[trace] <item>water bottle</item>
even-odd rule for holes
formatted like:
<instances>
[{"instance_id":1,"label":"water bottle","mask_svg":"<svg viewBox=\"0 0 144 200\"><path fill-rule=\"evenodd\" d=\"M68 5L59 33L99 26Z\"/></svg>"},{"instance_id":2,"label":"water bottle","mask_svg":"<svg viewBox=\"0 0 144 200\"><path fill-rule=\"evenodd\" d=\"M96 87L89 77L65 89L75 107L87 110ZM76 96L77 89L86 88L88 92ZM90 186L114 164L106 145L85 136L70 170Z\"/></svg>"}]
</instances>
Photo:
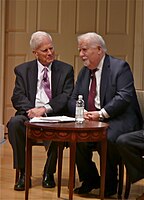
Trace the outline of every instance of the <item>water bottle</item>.
<instances>
[{"instance_id":1,"label":"water bottle","mask_svg":"<svg viewBox=\"0 0 144 200\"><path fill-rule=\"evenodd\" d=\"M83 123L84 119L84 103L83 96L82 95L78 95L78 100L76 102L76 106L75 117L76 123Z\"/></svg>"}]
</instances>

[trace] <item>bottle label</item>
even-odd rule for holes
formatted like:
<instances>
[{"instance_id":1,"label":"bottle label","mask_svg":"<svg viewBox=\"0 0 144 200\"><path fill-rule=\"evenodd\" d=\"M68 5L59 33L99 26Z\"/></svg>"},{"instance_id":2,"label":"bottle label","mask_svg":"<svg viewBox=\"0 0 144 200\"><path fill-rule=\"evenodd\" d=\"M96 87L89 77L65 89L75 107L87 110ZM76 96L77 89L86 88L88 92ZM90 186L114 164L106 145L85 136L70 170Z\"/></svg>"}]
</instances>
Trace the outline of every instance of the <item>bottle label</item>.
<instances>
[{"instance_id":1,"label":"bottle label","mask_svg":"<svg viewBox=\"0 0 144 200\"><path fill-rule=\"evenodd\" d=\"M76 122L82 123L84 120L84 107L76 107L76 115L75 116Z\"/></svg>"}]
</instances>

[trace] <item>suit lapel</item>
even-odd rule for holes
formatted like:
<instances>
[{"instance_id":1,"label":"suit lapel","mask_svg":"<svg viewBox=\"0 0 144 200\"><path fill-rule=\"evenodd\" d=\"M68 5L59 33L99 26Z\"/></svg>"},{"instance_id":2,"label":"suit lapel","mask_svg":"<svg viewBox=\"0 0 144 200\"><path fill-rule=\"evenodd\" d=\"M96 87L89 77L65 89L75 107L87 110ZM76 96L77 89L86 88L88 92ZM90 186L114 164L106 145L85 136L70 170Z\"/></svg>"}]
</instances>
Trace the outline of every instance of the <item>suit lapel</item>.
<instances>
[{"instance_id":1,"label":"suit lapel","mask_svg":"<svg viewBox=\"0 0 144 200\"><path fill-rule=\"evenodd\" d=\"M60 68L58 64L56 66L56 61L53 61L51 68L52 72L51 78L52 88L52 96L54 97L56 95L56 91L57 91L59 87L59 83L61 83L59 81L61 76L61 72Z\"/></svg>"},{"instance_id":2,"label":"suit lapel","mask_svg":"<svg viewBox=\"0 0 144 200\"><path fill-rule=\"evenodd\" d=\"M38 70L37 62L36 60L34 61L30 64L28 75L29 91L30 98L35 106L35 101L37 89L37 84Z\"/></svg>"},{"instance_id":3,"label":"suit lapel","mask_svg":"<svg viewBox=\"0 0 144 200\"><path fill-rule=\"evenodd\" d=\"M110 56L106 55L103 66L101 78L100 91L100 101L101 107L103 107L104 99L105 95L107 91L107 86L108 82L107 84L109 73L109 68L110 64L109 57Z\"/></svg>"}]
</instances>

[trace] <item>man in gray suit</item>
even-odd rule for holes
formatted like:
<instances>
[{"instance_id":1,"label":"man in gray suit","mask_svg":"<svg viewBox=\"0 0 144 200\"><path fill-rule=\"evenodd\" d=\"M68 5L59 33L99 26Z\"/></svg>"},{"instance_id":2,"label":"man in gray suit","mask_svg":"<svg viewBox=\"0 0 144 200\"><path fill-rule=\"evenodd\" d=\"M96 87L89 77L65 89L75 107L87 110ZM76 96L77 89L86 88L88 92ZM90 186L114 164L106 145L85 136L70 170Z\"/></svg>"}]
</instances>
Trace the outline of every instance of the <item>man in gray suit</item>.
<instances>
[{"instance_id":1,"label":"man in gray suit","mask_svg":"<svg viewBox=\"0 0 144 200\"><path fill-rule=\"evenodd\" d=\"M84 64L84 66L79 73L75 87L71 97L68 103L70 112L74 115L75 111L75 106L76 100L79 94L83 95L85 103L85 119L90 120L101 120L109 123L109 126L107 134L108 143L107 156L106 179L105 192L106 197L113 195L117 193L117 165L120 159L115 143L117 137L129 131L140 130L142 123L142 118L139 107L134 86L134 82L132 73L129 66L127 62L113 57L106 54L106 46L104 41L102 37L94 32L91 32L78 36L78 48L80 57ZM92 149L97 147L99 151L99 144L87 143L78 143L76 151L76 162L78 170L80 181L82 181L81 187L75 189L74 192L78 194L82 194L90 192L93 188L99 188L100 182L98 171L95 164L92 160ZM95 95L93 101L89 102L90 96L90 90L92 83L93 77L96 77L96 86L94 91ZM90 108L92 103L94 104L92 109Z\"/></svg>"},{"instance_id":2,"label":"man in gray suit","mask_svg":"<svg viewBox=\"0 0 144 200\"><path fill-rule=\"evenodd\" d=\"M26 133L26 128L24 122L34 117L46 116L57 115L67 115L67 103L70 96L73 90L74 82L74 76L73 67L70 65L61 61L55 60L55 53L52 38L48 33L39 31L32 34L30 41L30 45L34 54L36 59L32 61L21 64L15 68L16 79L13 93L12 98L11 97L13 106L16 110L16 115L10 119L7 126L8 128L8 137L13 149L14 163L14 168L20 170L20 176L17 183L15 184L14 189L18 191L21 191L25 189L25 184L24 180L25 174L25 155ZM43 180L42 183L43 187L50 188L55 187L54 174L56 170L57 154L57 146L56 142L52 142L48 151L48 156L44 170ZM46 84L46 90L48 90L48 94L45 90L44 84Z\"/></svg>"}]
</instances>

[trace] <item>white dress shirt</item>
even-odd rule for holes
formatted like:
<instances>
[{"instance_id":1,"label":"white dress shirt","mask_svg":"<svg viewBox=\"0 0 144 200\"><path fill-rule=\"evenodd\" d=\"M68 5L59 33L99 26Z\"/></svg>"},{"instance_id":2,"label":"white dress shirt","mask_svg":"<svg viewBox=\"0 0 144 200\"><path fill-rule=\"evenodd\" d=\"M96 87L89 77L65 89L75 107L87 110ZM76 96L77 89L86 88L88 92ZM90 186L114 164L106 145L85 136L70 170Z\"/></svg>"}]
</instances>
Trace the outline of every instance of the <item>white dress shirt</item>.
<instances>
[{"instance_id":1,"label":"white dress shirt","mask_svg":"<svg viewBox=\"0 0 144 200\"><path fill-rule=\"evenodd\" d=\"M104 108L101 108L100 103L100 90L101 76L103 65L105 56L104 55L100 62L98 66L97 67L98 71L97 69L95 73L96 79L96 92L95 103L95 107L99 109L101 109L99 110L103 113L102 114L105 118L109 118L109 116L107 112L106 112Z\"/></svg>"},{"instance_id":2,"label":"white dress shirt","mask_svg":"<svg viewBox=\"0 0 144 200\"><path fill-rule=\"evenodd\" d=\"M41 81L42 83L43 75L44 71L43 70L45 66L43 66L37 59L38 67L38 75L37 86L37 90L35 102L35 107L40 107L44 106L46 108L47 112L52 112L52 108L51 107L48 103L49 103L49 99L45 92L43 87L42 86ZM50 90L51 88L51 65L52 65L51 63L48 67L48 76L50 84Z\"/></svg>"}]
</instances>

